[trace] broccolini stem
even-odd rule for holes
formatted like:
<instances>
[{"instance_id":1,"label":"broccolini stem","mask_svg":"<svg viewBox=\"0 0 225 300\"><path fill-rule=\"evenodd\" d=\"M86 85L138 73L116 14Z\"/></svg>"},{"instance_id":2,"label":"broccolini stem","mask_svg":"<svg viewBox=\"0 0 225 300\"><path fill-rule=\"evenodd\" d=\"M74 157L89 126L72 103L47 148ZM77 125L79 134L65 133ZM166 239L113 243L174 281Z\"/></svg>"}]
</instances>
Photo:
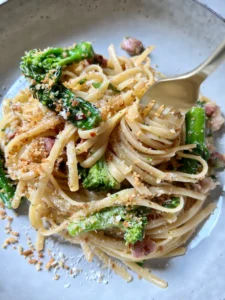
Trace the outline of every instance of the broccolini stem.
<instances>
[{"instance_id":1,"label":"broccolini stem","mask_svg":"<svg viewBox=\"0 0 225 300\"><path fill-rule=\"evenodd\" d=\"M11 203L13 197L15 193L16 188L12 181L8 176L4 166L5 163L3 154L4 153L0 152L0 197L7 208L12 208Z\"/></svg>"},{"instance_id":2,"label":"broccolini stem","mask_svg":"<svg viewBox=\"0 0 225 300\"><path fill-rule=\"evenodd\" d=\"M89 59L94 58L95 53L91 44L86 42L82 42L78 44L72 49L69 49L63 50L63 54L62 52L63 57L65 57L64 59L60 60L59 65L62 66L70 64L74 62L78 63L79 62L85 59Z\"/></svg>"},{"instance_id":3,"label":"broccolini stem","mask_svg":"<svg viewBox=\"0 0 225 300\"><path fill-rule=\"evenodd\" d=\"M104 157L98 161L89 169L87 177L83 180L83 187L90 190L97 191L107 191L112 190L118 188L119 184L113 177L110 173L109 171Z\"/></svg>"},{"instance_id":4,"label":"broccolini stem","mask_svg":"<svg viewBox=\"0 0 225 300\"><path fill-rule=\"evenodd\" d=\"M86 129L90 129L94 127L98 126L101 121L101 115L99 110L91 103L85 100L80 97L76 97L71 91L62 85L63 84L58 83L58 84L54 86L50 89L43 89L41 88L37 89L37 85L31 86L31 90L33 93L35 98L37 98L42 104L46 106L51 110L55 111L63 116L67 120L79 128Z\"/></svg>"},{"instance_id":5,"label":"broccolini stem","mask_svg":"<svg viewBox=\"0 0 225 300\"><path fill-rule=\"evenodd\" d=\"M90 59L94 57L94 51L91 44L86 42L78 43L74 48L69 49L57 48L50 48L44 51L41 51L36 49L28 51L22 59L20 66L24 76L35 80L39 83L46 78L47 73L51 79L56 83L61 75L61 71L63 66L76 62L77 63L85 59Z\"/></svg>"},{"instance_id":6,"label":"broccolini stem","mask_svg":"<svg viewBox=\"0 0 225 300\"><path fill-rule=\"evenodd\" d=\"M196 144L196 147L193 152L202 156L206 159L208 159L209 155L208 149L207 148L205 144L205 130L206 132L205 123L206 121L205 112L204 108L200 107L193 107L186 115L186 120L185 118L186 126L186 144Z\"/></svg>"},{"instance_id":7,"label":"broccolini stem","mask_svg":"<svg viewBox=\"0 0 225 300\"><path fill-rule=\"evenodd\" d=\"M121 227L120 220L121 222L121 213L124 213L123 209L115 207L111 208L113 209L102 211L103 212L98 212L92 215L85 219L81 220L80 221L76 223L74 222L69 224L68 230L70 235L75 236L82 232L85 232L110 228L115 227Z\"/></svg>"},{"instance_id":8,"label":"broccolini stem","mask_svg":"<svg viewBox=\"0 0 225 300\"><path fill-rule=\"evenodd\" d=\"M206 130L205 125L206 119L205 112L204 108L200 107L193 107L186 115L185 121L186 123L186 144L196 144L196 148L192 150L194 154L202 156L205 160L209 160L209 152L206 146L205 141ZM195 174L197 171L198 163L196 160L190 159L183 159L183 166L182 170L187 173Z\"/></svg>"},{"instance_id":9,"label":"broccolini stem","mask_svg":"<svg viewBox=\"0 0 225 300\"><path fill-rule=\"evenodd\" d=\"M83 232L93 231L98 230L104 230L110 228L120 228L124 233L124 238L127 244L133 244L138 241L143 239L143 233L144 229L147 224L147 215L149 212L148 208L140 207L128 208L120 206L122 207L113 207L107 208L88 217L77 222L73 222L68 225L68 231L71 236L75 236Z\"/></svg>"}]
</instances>

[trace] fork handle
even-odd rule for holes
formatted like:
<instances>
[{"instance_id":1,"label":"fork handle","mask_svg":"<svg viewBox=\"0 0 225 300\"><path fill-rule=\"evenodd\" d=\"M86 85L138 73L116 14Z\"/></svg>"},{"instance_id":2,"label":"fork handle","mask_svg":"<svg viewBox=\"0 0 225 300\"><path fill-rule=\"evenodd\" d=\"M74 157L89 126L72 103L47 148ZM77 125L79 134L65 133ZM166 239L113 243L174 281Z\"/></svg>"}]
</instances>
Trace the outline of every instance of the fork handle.
<instances>
[{"instance_id":1,"label":"fork handle","mask_svg":"<svg viewBox=\"0 0 225 300\"><path fill-rule=\"evenodd\" d=\"M225 60L225 39L212 54L211 56L198 67L195 69L193 73L195 74L195 76L197 75L201 82L202 81L203 81Z\"/></svg>"}]
</instances>

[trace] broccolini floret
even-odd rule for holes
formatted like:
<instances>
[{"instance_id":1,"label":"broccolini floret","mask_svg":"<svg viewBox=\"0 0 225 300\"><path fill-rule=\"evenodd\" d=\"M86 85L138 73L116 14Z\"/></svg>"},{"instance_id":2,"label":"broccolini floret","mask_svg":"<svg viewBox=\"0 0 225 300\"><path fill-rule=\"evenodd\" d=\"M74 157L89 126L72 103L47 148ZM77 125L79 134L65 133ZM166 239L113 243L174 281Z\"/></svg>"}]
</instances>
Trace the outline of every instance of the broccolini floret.
<instances>
[{"instance_id":1,"label":"broccolini floret","mask_svg":"<svg viewBox=\"0 0 225 300\"><path fill-rule=\"evenodd\" d=\"M78 164L78 171L79 179L82 181L86 180L85 179L88 175L89 168L88 170L88 168L84 168L79 165L81 164Z\"/></svg>"},{"instance_id":2,"label":"broccolini floret","mask_svg":"<svg viewBox=\"0 0 225 300\"><path fill-rule=\"evenodd\" d=\"M20 67L25 77L32 79L32 84L30 89L33 94L41 103L57 113L61 114L64 118L79 128L88 129L98 126L101 121L101 115L99 110L91 103L79 97L75 97L75 95L60 82L62 71L62 67L70 64L74 62L77 63L85 59L90 59L94 57L94 52L90 43L83 42L78 44L73 48L68 49L56 48L52 48L42 51L35 49L26 53L21 62Z\"/></svg>"},{"instance_id":3,"label":"broccolini floret","mask_svg":"<svg viewBox=\"0 0 225 300\"><path fill-rule=\"evenodd\" d=\"M25 77L31 78L35 80L39 83L45 79L47 75L56 82L59 78L61 74L62 67L68 65L72 63L77 63L85 59L90 59L94 57L94 51L91 44L86 42L81 42L74 47L66 49L60 48L49 48L43 51L36 49L28 51L22 59L20 67Z\"/></svg>"},{"instance_id":4,"label":"broccolini floret","mask_svg":"<svg viewBox=\"0 0 225 300\"><path fill-rule=\"evenodd\" d=\"M145 227L147 224L147 217L150 211L148 208L144 207L137 206L133 207L128 207L120 206L118 207L114 207L106 208L87 217L88 218L83 218L76 222L71 222L68 227L68 231L71 236L75 236L83 232L93 231L98 230L103 230L111 228L118 228L124 232L124 239L127 244L134 244L138 241L142 241Z\"/></svg>"},{"instance_id":5,"label":"broccolini floret","mask_svg":"<svg viewBox=\"0 0 225 300\"><path fill-rule=\"evenodd\" d=\"M83 187L90 190L97 191L106 191L110 190L115 189L119 186L119 184L113 177L110 173L107 166L106 162L104 158L101 158L95 165L90 168L87 176L84 180L83 183Z\"/></svg>"}]
</instances>

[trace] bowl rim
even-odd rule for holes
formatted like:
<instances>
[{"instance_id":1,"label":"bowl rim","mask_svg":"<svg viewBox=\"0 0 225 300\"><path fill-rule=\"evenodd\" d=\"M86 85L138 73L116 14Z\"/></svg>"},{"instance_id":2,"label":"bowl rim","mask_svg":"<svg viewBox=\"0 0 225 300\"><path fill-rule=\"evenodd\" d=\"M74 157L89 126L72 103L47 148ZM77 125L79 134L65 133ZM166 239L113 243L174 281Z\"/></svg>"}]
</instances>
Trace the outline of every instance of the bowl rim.
<instances>
[{"instance_id":1,"label":"bowl rim","mask_svg":"<svg viewBox=\"0 0 225 300\"><path fill-rule=\"evenodd\" d=\"M192 1L201 6L209 11L224 22L225 24L225 17L224 17L217 12L211 8L206 4L203 3L199 0L192 0Z\"/></svg>"},{"instance_id":2,"label":"bowl rim","mask_svg":"<svg viewBox=\"0 0 225 300\"><path fill-rule=\"evenodd\" d=\"M190 1L194 2L199 5L203 7L203 8L208 10L209 11L224 22L225 24L225 17L224 17L220 14L208 6L207 4L203 3L199 0L192 0ZM5 6L12 0L8 1L10 0L4 0L2 1L4 2L0 3L0 6L6 5ZM1 0L0 1L1 2Z\"/></svg>"}]
</instances>

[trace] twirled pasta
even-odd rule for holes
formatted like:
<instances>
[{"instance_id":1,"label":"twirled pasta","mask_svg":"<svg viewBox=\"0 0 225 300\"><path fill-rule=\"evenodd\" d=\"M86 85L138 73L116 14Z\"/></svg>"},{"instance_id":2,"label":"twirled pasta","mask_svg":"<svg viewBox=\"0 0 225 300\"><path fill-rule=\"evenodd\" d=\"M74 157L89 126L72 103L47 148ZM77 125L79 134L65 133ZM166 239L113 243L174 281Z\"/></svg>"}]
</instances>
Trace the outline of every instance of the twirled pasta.
<instances>
[{"instance_id":1,"label":"twirled pasta","mask_svg":"<svg viewBox=\"0 0 225 300\"><path fill-rule=\"evenodd\" d=\"M22 91L13 99L5 99L3 106L3 118L0 124L0 134L1 148L5 151L6 164L10 177L18 182L17 188L12 204L13 208L19 207L21 196L26 196L30 202L29 215L31 225L38 230L38 240L37 249L41 250L43 246L43 237L58 233L73 243L81 245L88 260L95 254L106 264L110 255L120 260L129 268L147 280L165 289L167 283L133 262L160 257L180 255L185 253L184 245L198 225L215 210L215 204L210 204L203 208L207 193L195 191L192 185L205 178L208 173L208 164L203 158L186 152L195 149L195 144L186 145L183 141L184 116L179 112L157 105L157 101L151 101L144 110L140 110L138 103L145 92L155 81L155 72L150 65L149 55L154 47L148 47L141 55L130 58L116 56L114 45L109 45L109 59L106 68L83 61L77 64L73 64L63 69L62 81L65 86L73 91L75 95L95 104L101 112L103 121L97 128L86 130L78 129L54 113L49 111L36 100L28 90ZM127 247L119 235L113 235L113 232L88 232L73 238L66 233L68 222L87 216L107 207L132 204L148 207L151 211L144 235L155 243L156 247L152 253L134 258L131 248ZM111 195L106 192L91 192L83 188L79 180L78 163L84 168L91 168L105 154L110 174L120 183L126 182L127 186ZM197 174L189 174L174 170L182 157L197 160L201 166ZM114 264L113 270L127 281L131 280L131 275L121 266ZM174 208L167 208L161 204L172 197L180 197L180 203ZM44 143L54 141L50 150L40 150ZM107 87L112 83L119 92L115 93ZM63 170L57 167L63 160L67 163ZM94 81L100 83L97 88L93 86ZM48 229L44 225L44 221L48 223Z\"/></svg>"}]
</instances>

